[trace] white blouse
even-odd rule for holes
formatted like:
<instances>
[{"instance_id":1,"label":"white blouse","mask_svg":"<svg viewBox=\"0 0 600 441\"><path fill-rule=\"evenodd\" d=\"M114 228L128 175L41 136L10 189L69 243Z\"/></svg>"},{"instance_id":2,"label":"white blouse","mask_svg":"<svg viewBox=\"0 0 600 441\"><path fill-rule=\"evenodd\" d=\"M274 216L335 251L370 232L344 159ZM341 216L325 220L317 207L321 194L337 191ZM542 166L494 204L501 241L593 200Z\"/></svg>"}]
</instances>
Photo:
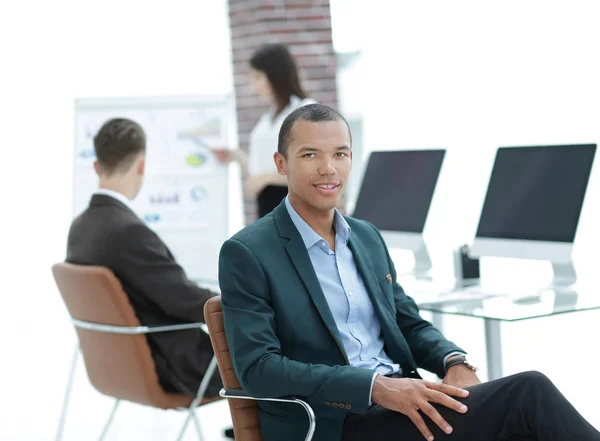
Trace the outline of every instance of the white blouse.
<instances>
[{"instance_id":1,"label":"white blouse","mask_svg":"<svg viewBox=\"0 0 600 441\"><path fill-rule=\"evenodd\" d=\"M249 139L249 147L248 172L251 177L259 174L276 172L273 156L277 149L279 131L284 120L289 114L298 108L308 104L316 103L316 100L310 98L302 99L294 95L290 99L290 104L281 111L274 121L272 117L273 109L263 114L251 133Z\"/></svg>"}]
</instances>

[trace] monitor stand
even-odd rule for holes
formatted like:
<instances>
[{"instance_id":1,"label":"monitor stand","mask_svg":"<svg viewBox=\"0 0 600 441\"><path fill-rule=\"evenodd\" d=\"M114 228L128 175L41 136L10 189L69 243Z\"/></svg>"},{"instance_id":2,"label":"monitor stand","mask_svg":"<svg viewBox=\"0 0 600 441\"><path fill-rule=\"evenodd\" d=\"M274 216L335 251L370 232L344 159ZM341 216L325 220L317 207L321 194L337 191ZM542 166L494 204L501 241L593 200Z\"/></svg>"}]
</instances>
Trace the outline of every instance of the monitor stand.
<instances>
[{"instance_id":1,"label":"monitor stand","mask_svg":"<svg viewBox=\"0 0 600 441\"><path fill-rule=\"evenodd\" d=\"M408 277L415 280L431 282L433 279L431 274L432 264L428 251L424 242L421 242L420 246L412 248L411 250L413 254L415 262L413 268L410 270L402 273L398 273L398 277Z\"/></svg>"},{"instance_id":2,"label":"monitor stand","mask_svg":"<svg viewBox=\"0 0 600 441\"><path fill-rule=\"evenodd\" d=\"M570 260L568 263L561 263L551 262L553 273L553 278L551 284L551 288L558 287L567 287L571 286L575 284L577 280L577 274L573 264Z\"/></svg>"},{"instance_id":3,"label":"monitor stand","mask_svg":"<svg viewBox=\"0 0 600 441\"><path fill-rule=\"evenodd\" d=\"M391 231L384 231L380 231L386 244L389 249L399 249L413 252L415 262L412 270L397 275L401 276L409 276L418 280L432 281L430 272L432 268L432 262L422 233Z\"/></svg>"},{"instance_id":4,"label":"monitor stand","mask_svg":"<svg viewBox=\"0 0 600 441\"><path fill-rule=\"evenodd\" d=\"M577 291L573 289L558 289L554 291L555 293L554 307L553 310L556 313L565 312L576 308L579 295Z\"/></svg>"},{"instance_id":5,"label":"monitor stand","mask_svg":"<svg viewBox=\"0 0 600 441\"><path fill-rule=\"evenodd\" d=\"M539 289L539 293L515 299L513 303L524 304L540 303L542 293L548 290L554 290L559 295L558 293L566 292L575 292L575 299L578 297L576 292L569 289L577 282L577 276L575 268L572 262L562 263L551 262L553 273L553 279L547 287Z\"/></svg>"},{"instance_id":6,"label":"monitor stand","mask_svg":"<svg viewBox=\"0 0 600 441\"><path fill-rule=\"evenodd\" d=\"M430 256L424 241L422 241L419 247L413 249L413 253L415 260L415 264L412 272L414 276L417 280L432 280L431 274L432 264Z\"/></svg>"}]
</instances>

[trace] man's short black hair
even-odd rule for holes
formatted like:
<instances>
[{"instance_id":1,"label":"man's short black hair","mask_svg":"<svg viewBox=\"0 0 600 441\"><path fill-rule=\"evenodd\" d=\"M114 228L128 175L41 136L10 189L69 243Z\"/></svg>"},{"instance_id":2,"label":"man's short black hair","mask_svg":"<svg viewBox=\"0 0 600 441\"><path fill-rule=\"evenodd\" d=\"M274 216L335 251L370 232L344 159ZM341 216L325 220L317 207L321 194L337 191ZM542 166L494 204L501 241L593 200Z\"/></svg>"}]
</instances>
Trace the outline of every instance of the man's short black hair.
<instances>
[{"instance_id":1,"label":"man's short black hair","mask_svg":"<svg viewBox=\"0 0 600 441\"><path fill-rule=\"evenodd\" d=\"M144 131L140 125L134 121L124 118L114 118L105 122L94 137L94 148L101 172L109 175L117 171L123 171L128 169L139 154L146 152L146 136Z\"/></svg>"},{"instance_id":2,"label":"man's short black hair","mask_svg":"<svg viewBox=\"0 0 600 441\"><path fill-rule=\"evenodd\" d=\"M279 132L278 143L278 152L287 159L287 150L292 138L292 129L295 122L300 120L312 122L343 121L346 125L352 142L350 129L348 123L342 115L331 107L318 103L316 104L309 104L301 107L295 110L287 116L283 122Z\"/></svg>"}]
</instances>

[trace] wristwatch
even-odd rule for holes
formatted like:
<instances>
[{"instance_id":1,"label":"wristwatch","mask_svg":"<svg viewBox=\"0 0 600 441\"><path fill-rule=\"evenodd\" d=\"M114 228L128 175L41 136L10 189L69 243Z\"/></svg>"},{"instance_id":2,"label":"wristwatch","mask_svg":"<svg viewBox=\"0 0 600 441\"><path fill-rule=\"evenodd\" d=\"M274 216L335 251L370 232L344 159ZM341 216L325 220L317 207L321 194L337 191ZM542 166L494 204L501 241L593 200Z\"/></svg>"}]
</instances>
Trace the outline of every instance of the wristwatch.
<instances>
[{"instance_id":1,"label":"wristwatch","mask_svg":"<svg viewBox=\"0 0 600 441\"><path fill-rule=\"evenodd\" d=\"M466 356L462 354L460 355L452 356L447 362L445 367L446 373L450 367L460 364L464 364L465 365L472 370L472 371L477 372L478 368L472 365L466 360Z\"/></svg>"}]
</instances>

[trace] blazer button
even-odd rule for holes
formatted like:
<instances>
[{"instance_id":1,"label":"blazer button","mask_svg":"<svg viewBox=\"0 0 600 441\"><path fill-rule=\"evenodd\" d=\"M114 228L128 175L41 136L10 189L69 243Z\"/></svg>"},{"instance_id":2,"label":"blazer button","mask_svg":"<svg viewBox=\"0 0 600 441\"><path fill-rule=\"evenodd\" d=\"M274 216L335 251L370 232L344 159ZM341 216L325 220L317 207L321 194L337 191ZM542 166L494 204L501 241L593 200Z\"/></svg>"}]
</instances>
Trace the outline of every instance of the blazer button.
<instances>
[{"instance_id":1,"label":"blazer button","mask_svg":"<svg viewBox=\"0 0 600 441\"><path fill-rule=\"evenodd\" d=\"M338 403L332 402L334 403L331 403L332 406L337 408L338 407Z\"/></svg>"},{"instance_id":2,"label":"blazer button","mask_svg":"<svg viewBox=\"0 0 600 441\"><path fill-rule=\"evenodd\" d=\"M331 402L325 402L326 407L327 406L331 406Z\"/></svg>"},{"instance_id":3,"label":"blazer button","mask_svg":"<svg viewBox=\"0 0 600 441\"><path fill-rule=\"evenodd\" d=\"M346 404L345 406L346 410L351 410L352 406L350 404Z\"/></svg>"}]
</instances>

